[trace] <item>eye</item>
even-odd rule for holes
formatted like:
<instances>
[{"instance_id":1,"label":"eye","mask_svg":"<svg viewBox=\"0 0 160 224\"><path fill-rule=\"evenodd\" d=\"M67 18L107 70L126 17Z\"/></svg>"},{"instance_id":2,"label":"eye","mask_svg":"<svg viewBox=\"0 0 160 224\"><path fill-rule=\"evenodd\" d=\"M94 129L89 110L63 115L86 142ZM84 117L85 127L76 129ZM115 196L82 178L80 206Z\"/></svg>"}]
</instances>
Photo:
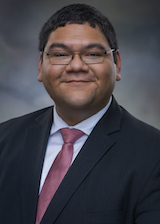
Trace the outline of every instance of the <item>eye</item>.
<instances>
[{"instance_id":1,"label":"eye","mask_svg":"<svg viewBox=\"0 0 160 224\"><path fill-rule=\"evenodd\" d=\"M99 56L99 54L95 53L91 53L86 56L92 57Z\"/></svg>"},{"instance_id":2,"label":"eye","mask_svg":"<svg viewBox=\"0 0 160 224\"><path fill-rule=\"evenodd\" d=\"M104 55L104 53L100 51L90 51L85 53L85 57L94 57L92 58L96 57L100 57Z\"/></svg>"},{"instance_id":3,"label":"eye","mask_svg":"<svg viewBox=\"0 0 160 224\"><path fill-rule=\"evenodd\" d=\"M54 51L50 52L50 57L57 58L63 58L70 57L70 54L67 52L62 52L64 51L60 52L62 51Z\"/></svg>"}]
</instances>

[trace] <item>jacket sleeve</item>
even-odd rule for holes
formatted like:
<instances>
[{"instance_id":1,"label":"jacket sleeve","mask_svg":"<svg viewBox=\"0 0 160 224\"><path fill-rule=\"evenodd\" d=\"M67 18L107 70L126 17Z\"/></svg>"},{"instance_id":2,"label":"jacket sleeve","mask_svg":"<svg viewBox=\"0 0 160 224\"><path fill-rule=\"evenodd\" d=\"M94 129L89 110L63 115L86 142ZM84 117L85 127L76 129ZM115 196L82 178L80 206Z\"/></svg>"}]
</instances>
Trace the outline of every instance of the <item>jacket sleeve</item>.
<instances>
[{"instance_id":1,"label":"jacket sleeve","mask_svg":"<svg viewBox=\"0 0 160 224\"><path fill-rule=\"evenodd\" d=\"M138 203L136 207L135 218L135 223L138 224L160 224L160 161L155 167L154 169L150 175L140 195Z\"/></svg>"}]
</instances>

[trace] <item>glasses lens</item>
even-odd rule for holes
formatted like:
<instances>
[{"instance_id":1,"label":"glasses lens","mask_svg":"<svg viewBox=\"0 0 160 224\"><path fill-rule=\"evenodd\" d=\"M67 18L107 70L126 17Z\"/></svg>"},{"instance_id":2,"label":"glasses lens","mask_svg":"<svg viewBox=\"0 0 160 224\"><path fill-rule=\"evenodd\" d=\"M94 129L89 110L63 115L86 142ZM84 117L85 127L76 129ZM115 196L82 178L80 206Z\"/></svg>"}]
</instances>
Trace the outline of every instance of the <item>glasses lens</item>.
<instances>
[{"instance_id":1,"label":"glasses lens","mask_svg":"<svg viewBox=\"0 0 160 224\"><path fill-rule=\"evenodd\" d=\"M99 49L89 49L91 50L84 51L80 53L76 52L76 53L80 54L80 56L84 63L88 64L101 63L103 62L104 58L105 52ZM49 52L49 59L52 65L53 64L69 64L71 61L73 57L73 54L70 52L63 50L53 50Z\"/></svg>"},{"instance_id":2,"label":"glasses lens","mask_svg":"<svg viewBox=\"0 0 160 224\"><path fill-rule=\"evenodd\" d=\"M87 65L87 63L90 64L95 63L99 63L103 62L104 56L104 51L103 51L99 49L93 49L86 51L81 54L82 59Z\"/></svg>"},{"instance_id":3,"label":"glasses lens","mask_svg":"<svg viewBox=\"0 0 160 224\"><path fill-rule=\"evenodd\" d=\"M70 62L72 58L72 54L71 54L68 52L64 50L61 51L57 50L53 50L49 52L49 57L51 64L66 64L70 63Z\"/></svg>"}]
</instances>

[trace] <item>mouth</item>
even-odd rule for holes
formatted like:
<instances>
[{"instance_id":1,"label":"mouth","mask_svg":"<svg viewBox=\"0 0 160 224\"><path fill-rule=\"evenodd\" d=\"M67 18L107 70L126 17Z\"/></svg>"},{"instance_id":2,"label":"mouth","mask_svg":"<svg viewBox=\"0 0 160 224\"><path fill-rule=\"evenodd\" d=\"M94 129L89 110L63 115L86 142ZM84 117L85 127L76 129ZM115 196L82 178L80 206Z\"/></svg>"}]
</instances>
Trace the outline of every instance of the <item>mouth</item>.
<instances>
[{"instance_id":1,"label":"mouth","mask_svg":"<svg viewBox=\"0 0 160 224\"><path fill-rule=\"evenodd\" d=\"M81 80L69 80L71 81L66 81L66 83L75 83L73 82L78 83L84 82L82 83L86 82L90 82L89 81Z\"/></svg>"},{"instance_id":2,"label":"mouth","mask_svg":"<svg viewBox=\"0 0 160 224\"><path fill-rule=\"evenodd\" d=\"M84 85L88 83L91 83L91 81L79 80L72 80L64 82L67 84L76 85ZM92 82L93 82L93 81L92 80Z\"/></svg>"},{"instance_id":3,"label":"mouth","mask_svg":"<svg viewBox=\"0 0 160 224\"><path fill-rule=\"evenodd\" d=\"M93 82L96 80L92 79L72 79L68 80L63 80L63 82L70 83L82 83Z\"/></svg>"}]
</instances>

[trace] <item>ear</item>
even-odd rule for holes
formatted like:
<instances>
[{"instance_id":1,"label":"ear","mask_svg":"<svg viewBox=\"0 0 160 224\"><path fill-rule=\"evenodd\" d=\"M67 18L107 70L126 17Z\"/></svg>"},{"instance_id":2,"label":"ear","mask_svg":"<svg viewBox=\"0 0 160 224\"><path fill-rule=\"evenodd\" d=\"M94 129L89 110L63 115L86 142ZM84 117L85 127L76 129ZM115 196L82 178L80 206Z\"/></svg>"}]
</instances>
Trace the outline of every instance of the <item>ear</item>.
<instances>
[{"instance_id":1,"label":"ear","mask_svg":"<svg viewBox=\"0 0 160 224\"><path fill-rule=\"evenodd\" d=\"M121 56L119 50L116 50L116 57L117 61L116 64L116 81L120 81L121 79L121 74L120 76L121 70Z\"/></svg>"},{"instance_id":2,"label":"ear","mask_svg":"<svg viewBox=\"0 0 160 224\"><path fill-rule=\"evenodd\" d=\"M42 59L43 55L41 51L40 54L38 62L38 74L39 74L37 78L38 81L41 82L42 82L42 69L43 57Z\"/></svg>"}]
</instances>

